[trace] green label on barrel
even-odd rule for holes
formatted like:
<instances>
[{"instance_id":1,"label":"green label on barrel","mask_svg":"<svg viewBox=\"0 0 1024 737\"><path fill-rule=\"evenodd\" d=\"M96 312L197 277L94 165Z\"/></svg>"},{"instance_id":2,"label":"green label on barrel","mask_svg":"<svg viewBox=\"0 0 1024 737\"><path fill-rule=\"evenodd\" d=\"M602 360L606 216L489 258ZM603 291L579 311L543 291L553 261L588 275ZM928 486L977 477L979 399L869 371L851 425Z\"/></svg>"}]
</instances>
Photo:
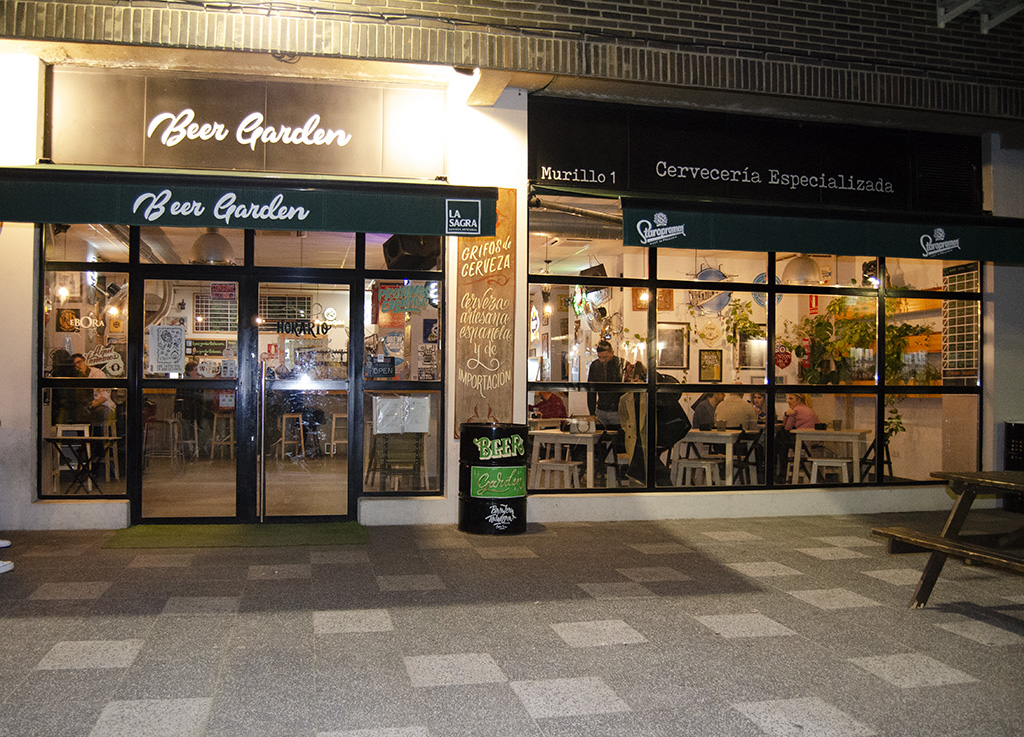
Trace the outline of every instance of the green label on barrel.
<instances>
[{"instance_id":1,"label":"green label on barrel","mask_svg":"<svg viewBox=\"0 0 1024 737\"><path fill-rule=\"evenodd\" d=\"M477 446L479 458L482 461L510 458L517 456L525 456L525 449L523 439L520 435L512 435L508 437L494 439L488 438L474 438L473 443Z\"/></svg>"},{"instance_id":2,"label":"green label on barrel","mask_svg":"<svg viewBox=\"0 0 1024 737\"><path fill-rule=\"evenodd\" d=\"M499 498L508 498L525 496L526 484L526 470L524 466L502 467L479 467L473 466L471 470L471 484L470 497Z\"/></svg>"}]
</instances>

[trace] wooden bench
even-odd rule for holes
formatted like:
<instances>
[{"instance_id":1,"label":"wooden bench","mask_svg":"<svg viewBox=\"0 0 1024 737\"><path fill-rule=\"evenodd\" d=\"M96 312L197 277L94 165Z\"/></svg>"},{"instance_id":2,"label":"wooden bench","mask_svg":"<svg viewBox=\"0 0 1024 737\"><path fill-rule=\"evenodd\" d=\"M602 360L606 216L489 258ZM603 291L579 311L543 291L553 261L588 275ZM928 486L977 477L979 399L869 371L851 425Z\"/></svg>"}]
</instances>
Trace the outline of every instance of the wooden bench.
<instances>
[{"instance_id":1,"label":"wooden bench","mask_svg":"<svg viewBox=\"0 0 1024 737\"><path fill-rule=\"evenodd\" d=\"M955 539L946 538L936 534L925 533L905 527L888 527L871 530L873 534L890 540L890 553L934 551L973 563L979 563L1024 574L1024 557L1009 554L993 548ZM907 547L894 549L893 543L901 543Z\"/></svg>"}]
</instances>

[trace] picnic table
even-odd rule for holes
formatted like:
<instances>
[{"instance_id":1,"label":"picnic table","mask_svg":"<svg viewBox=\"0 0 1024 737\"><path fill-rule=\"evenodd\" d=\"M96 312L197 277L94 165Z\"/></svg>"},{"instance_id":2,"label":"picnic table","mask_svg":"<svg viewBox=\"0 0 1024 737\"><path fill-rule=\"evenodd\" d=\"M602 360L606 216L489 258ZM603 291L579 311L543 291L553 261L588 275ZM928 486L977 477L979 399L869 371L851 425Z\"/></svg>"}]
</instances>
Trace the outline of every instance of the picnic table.
<instances>
[{"instance_id":1,"label":"picnic table","mask_svg":"<svg viewBox=\"0 0 1024 737\"><path fill-rule=\"evenodd\" d=\"M959 533L974 501L979 494L1024 494L1024 471L990 471L986 472L934 472L930 476L946 481L955 497L952 508L940 534L930 534L904 527L892 527L873 529L872 534L889 539L889 553L931 551L923 572L910 603L910 608L920 608L925 606L948 556L1024 574L1024 557L1007 552L1024 544L1024 527L1004 535L991 535L961 538Z\"/></svg>"}]
</instances>

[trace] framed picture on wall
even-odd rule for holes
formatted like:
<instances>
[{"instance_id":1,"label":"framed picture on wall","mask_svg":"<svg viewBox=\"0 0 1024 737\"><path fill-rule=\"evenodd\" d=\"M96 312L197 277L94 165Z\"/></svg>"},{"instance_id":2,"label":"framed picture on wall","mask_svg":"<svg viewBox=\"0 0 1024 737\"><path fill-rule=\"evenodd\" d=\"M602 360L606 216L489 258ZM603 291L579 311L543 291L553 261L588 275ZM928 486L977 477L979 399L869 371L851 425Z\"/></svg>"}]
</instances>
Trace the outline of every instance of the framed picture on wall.
<instances>
[{"instance_id":1,"label":"framed picture on wall","mask_svg":"<svg viewBox=\"0 0 1024 737\"><path fill-rule=\"evenodd\" d=\"M541 335L541 355L545 357L549 356L549 334L545 333Z\"/></svg>"},{"instance_id":2,"label":"framed picture on wall","mask_svg":"<svg viewBox=\"0 0 1024 737\"><path fill-rule=\"evenodd\" d=\"M761 324L761 337L752 337L744 333L738 334L737 353L738 368L762 369L766 367L767 359L767 343L764 337L766 325Z\"/></svg>"},{"instance_id":3,"label":"framed picture on wall","mask_svg":"<svg viewBox=\"0 0 1024 737\"><path fill-rule=\"evenodd\" d=\"M634 287L632 290L632 306L634 311L642 311L646 310L650 299L650 291L644 288ZM670 311L674 310L674 291L671 289L659 289L657 299L657 311Z\"/></svg>"},{"instance_id":4,"label":"framed picture on wall","mask_svg":"<svg viewBox=\"0 0 1024 737\"><path fill-rule=\"evenodd\" d=\"M672 369L689 369L689 363L690 323L659 323L657 327L657 364L659 368Z\"/></svg>"},{"instance_id":5,"label":"framed picture on wall","mask_svg":"<svg viewBox=\"0 0 1024 737\"><path fill-rule=\"evenodd\" d=\"M712 349L701 349L699 352L699 382L722 382L722 350Z\"/></svg>"}]
</instances>

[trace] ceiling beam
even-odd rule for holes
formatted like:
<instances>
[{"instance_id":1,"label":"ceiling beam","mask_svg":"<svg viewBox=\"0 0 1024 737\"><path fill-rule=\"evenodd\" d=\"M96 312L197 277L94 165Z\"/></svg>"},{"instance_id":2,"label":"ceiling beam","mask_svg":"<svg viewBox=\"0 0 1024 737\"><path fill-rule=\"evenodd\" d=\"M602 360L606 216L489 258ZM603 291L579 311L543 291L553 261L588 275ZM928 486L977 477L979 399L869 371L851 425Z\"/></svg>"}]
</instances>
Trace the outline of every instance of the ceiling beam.
<instances>
[{"instance_id":1,"label":"ceiling beam","mask_svg":"<svg viewBox=\"0 0 1024 737\"><path fill-rule=\"evenodd\" d=\"M939 28L945 28L947 23L980 4L982 0L965 0L955 5L951 5L949 0L937 0L936 4L937 8L937 20Z\"/></svg>"},{"instance_id":2,"label":"ceiling beam","mask_svg":"<svg viewBox=\"0 0 1024 737\"><path fill-rule=\"evenodd\" d=\"M982 11L980 16L981 20L981 33L986 34L1001 23L1014 15L1024 9L1024 3L1014 2L1009 4L993 15Z\"/></svg>"}]
</instances>

